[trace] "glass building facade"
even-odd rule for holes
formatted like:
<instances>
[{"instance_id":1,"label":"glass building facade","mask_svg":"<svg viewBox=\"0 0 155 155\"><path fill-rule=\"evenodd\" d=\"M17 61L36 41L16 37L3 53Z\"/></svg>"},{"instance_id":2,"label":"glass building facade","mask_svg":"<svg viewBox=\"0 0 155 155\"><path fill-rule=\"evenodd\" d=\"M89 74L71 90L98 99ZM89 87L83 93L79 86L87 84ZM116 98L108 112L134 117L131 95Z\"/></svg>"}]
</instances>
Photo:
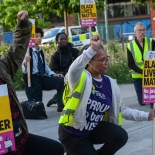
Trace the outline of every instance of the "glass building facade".
<instances>
[{"instance_id":1,"label":"glass building facade","mask_svg":"<svg viewBox=\"0 0 155 155\"><path fill-rule=\"evenodd\" d=\"M121 18L125 17L140 16L145 15L149 15L150 13L149 5L148 1L147 3L138 4L129 2L120 2L122 3L118 3L108 4L108 16L109 20L111 18L121 17Z\"/></svg>"}]
</instances>

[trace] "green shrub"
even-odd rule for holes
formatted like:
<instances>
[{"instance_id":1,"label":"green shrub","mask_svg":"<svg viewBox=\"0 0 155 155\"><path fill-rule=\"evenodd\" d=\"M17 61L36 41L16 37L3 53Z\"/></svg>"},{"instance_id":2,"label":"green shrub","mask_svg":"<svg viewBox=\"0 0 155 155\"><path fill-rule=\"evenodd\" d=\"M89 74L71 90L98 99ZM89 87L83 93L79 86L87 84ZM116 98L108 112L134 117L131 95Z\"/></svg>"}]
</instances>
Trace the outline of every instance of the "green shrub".
<instances>
[{"instance_id":1,"label":"green shrub","mask_svg":"<svg viewBox=\"0 0 155 155\"><path fill-rule=\"evenodd\" d=\"M132 80L129 67L128 68L126 52L127 51L123 51L122 47L119 43L112 41L110 41L107 45L106 47L109 55L110 55L111 59L109 66L109 68L108 75L114 78L115 79L117 79L118 83L122 84L123 83L131 83L132 81Z\"/></svg>"},{"instance_id":2,"label":"green shrub","mask_svg":"<svg viewBox=\"0 0 155 155\"><path fill-rule=\"evenodd\" d=\"M44 50L45 58L48 64L49 64L51 59L51 55L56 51L57 47L56 43L54 43L47 46L47 45L42 46L43 52Z\"/></svg>"},{"instance_id":3,"label":"green shrub","mask_svg":"<svg viewBox=\"0 0 155 155\"><path fill-rule=\"evenodd\" d=\"M23 76L22 75L21 67L20 67L15 76L13 80L13 83L16 90L20 90L24 88ZM6 43L2 43L0 47L0 56L4 55L8 50L10 47L11 46L4 44Z\"/></svg>"},{"instance_id":4,"label":"green shrub","mask_svg":"<svg viewBox=\"0 0 155 155\"><path fill-rule=\"evenodd\" d=\"M15 76L13 79L14 88L17 90L23 90L24 88L24 83L23 76L22 72L21 67L20 67Z\"/></svg>"},{"instance_id":5,"label":"green shrub","mask_svg":"<svg viewBox=\"0 0 155 155\"><path fill-rule=\"evenodd\" d=\"M5 43L1 43L0 48L0 57L5 53L7 52L10 47L11 46L6 45Z\"/></svg>"},{"instance_id":6,"label":"green shrub","mask_svg":"<svg viewBox=\"0 0 155 155\"><path fill-rule=\"evenodd\" d=\"M132 82L131 75L129 72L129 69L127 63L126 55L126 51L123 51L121 45L113 41L110 41L106 46L108 53L111 57L111 59L109 67L108 75L116 79L117 79L118 83L130 83ZM13 80L14 86L16 90L19 90L24 89L24 84L22 72L20 67L16 75ZM51 46L42 46L43 49L45 54L45 57L48 63L50 62L51 55L56 51L56 45L54 44L49 45ZM0 55L2 55L8 51L9 46L2 44L0 48Z\"/></svg>"}]
</instances>

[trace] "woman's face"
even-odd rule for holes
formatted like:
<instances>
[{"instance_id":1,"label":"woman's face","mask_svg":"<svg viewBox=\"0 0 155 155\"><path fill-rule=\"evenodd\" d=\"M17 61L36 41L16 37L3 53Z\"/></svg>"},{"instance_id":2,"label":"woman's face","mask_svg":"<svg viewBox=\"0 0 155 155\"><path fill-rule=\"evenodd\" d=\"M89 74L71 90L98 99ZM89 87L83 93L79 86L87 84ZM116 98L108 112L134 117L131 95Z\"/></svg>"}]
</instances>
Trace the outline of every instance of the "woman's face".
<instances>
[{"instance_id":1,"label":"woman's face","mask_svg":"<svg viewBox=\"0 0 155 155\"><path fill-rule=\"evenodd\" d=\"M90 61L88 65L92 73L97 74L107 74L109 62L110 57L108 56L105 50L101 48L97 53Z\"/></svg>"},{"instance_id":2,"label":"woman's face","mask_svg":"<svg viewBox=\"0 0 155 155\"><path fill-rule=\"evenodd\" d=\"M67 46L68 41L68 37L64 34L60 34L58 38L57 44L58 42L59 47L63 47Z\"/></svg>"}]
</instances>

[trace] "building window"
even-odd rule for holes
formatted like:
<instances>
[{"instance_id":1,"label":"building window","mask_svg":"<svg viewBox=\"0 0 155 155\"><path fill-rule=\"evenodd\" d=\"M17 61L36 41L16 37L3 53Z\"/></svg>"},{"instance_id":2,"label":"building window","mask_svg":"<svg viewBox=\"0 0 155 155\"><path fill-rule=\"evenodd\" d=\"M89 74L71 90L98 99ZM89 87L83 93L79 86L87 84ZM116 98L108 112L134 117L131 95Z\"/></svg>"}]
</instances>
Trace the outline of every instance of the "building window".
<instances>
[{"instance_id":1,"label":"building window","mask_svg":"<svg viewBox=\"0 0 155 155\"><path fill-rule=\"evenodd\" d=\"M137 16L142 15L148 15L149 11L148 10L148 3L147 5L148 1L147 3L139 4L134 4L130 2L120 2L122 3L118 3L108 4L108 18L123 17Z\"/></svg>"}]
</instances>

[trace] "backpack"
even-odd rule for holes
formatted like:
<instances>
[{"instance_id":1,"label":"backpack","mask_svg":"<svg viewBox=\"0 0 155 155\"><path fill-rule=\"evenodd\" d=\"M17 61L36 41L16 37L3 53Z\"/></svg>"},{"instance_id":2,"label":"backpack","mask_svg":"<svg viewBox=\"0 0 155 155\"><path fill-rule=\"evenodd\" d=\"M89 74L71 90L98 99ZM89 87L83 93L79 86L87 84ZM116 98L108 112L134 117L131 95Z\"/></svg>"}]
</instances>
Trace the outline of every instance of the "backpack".
<instances>
[{"instance_id":1,"label":"backpack","mask_svg":"<svg viewBox=\"0 0 155 155\"><path fill-rule=\"evenodd\" d=\"M21 103L21 104L25 118L28 119L47 119L47 116L43 102L39 101L34 101L36 100L31 101L27 100L29 101L25 101Z\"/></svg>"}]
</instances>

